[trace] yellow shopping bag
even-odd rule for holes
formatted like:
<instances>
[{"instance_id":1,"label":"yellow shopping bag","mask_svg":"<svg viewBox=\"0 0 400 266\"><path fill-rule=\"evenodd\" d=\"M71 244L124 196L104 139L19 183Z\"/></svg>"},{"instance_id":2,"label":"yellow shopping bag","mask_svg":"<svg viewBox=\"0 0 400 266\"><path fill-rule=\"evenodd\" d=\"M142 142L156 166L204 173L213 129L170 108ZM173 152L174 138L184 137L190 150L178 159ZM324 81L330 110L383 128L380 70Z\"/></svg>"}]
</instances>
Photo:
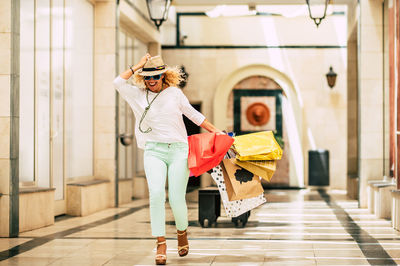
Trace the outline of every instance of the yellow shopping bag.
<instances>
[{"instance_id":1,"label":"yellow shopping bag","mask_svg":"<svg viewBox=\"0 0 400 266\"><path fill-rule=\"evenodd\" d=\"M247 170L252 173L261 177L267 181L269 182L271 179L276 170L277 161L276 160L264 161L242 161L235 159L235 164L236 164Z\"/></svg>"},{"instance_id":2,"label":"yellow shopping bag","mask_svg":"<svg viewBox=\"0 0 400 266\"><path fill-rule=\"evenodd\" d=\"M252 133L244 135L234 137L235 140L233 145L237 153L237 157L235 157L241 161L266 160L281 160L283 151L275 139L272 131L261 131L263 132Z\"/></svg>"}]
</instances>

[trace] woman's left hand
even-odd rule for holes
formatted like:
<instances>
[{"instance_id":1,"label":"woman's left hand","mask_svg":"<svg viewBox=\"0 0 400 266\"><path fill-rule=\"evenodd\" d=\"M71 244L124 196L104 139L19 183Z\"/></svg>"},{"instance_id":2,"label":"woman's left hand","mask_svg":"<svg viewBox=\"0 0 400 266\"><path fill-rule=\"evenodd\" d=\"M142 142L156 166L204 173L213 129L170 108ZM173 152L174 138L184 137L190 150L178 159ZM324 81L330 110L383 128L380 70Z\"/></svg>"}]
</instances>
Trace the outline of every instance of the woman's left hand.
<instances>
[{"instance_id":1,"label":"woman's left hand","mask_svg":"<svg viewBox=\"0 0 400 266\"><path fill-rule=\"evenodd\" d=\"M199 126L201 127L207 130L207 131L216 133L218 135L222 135L226 133L223 133L223 131L217 128L206 119L205 119L201 125Z\"/></svg>"},{"instance_id":2,"label":"woman's left hand","mask_svg":"<svg viewBox=\"0 0 400 266\"><path fill-rule=\"evenodd\" d=\"M138 68L142 68L151 57L152 56L148 53L147 53L141 58L136 66Z\"/></svg>"}]
</instances>

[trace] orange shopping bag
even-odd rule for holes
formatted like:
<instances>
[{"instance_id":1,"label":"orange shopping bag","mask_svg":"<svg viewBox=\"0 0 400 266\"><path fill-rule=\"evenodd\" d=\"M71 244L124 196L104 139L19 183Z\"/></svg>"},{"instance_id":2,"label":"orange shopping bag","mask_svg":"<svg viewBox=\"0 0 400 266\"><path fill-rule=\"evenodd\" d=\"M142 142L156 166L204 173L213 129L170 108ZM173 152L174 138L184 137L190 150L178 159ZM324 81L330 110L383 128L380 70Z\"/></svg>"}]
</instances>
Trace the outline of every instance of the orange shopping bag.
<instances>
[{"instance_id":1,"label":"orange shopping bag","mask_svg":"<svg viewBox=\"0 0 400 266\"><path fill-rule=\"evenodd\" d=\"M188 137L189 150L188 161L188 166L191 172L194 176L198 176L211 169L218 165L222 160L234 141L234 139L227 135L218 135L215 133L202 133L198 134L192 135Z\"/></svg>"}]
</instances>

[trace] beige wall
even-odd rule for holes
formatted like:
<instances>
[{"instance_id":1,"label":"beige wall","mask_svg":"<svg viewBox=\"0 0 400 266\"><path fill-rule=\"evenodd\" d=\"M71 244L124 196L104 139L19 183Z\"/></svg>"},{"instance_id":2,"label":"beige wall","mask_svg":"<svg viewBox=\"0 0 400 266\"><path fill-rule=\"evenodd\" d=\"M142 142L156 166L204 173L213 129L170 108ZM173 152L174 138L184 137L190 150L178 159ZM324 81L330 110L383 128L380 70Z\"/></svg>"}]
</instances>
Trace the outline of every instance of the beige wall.
<instances>
[{"instance_id":1,"label":"beige wall","mask_svg":"<svg viewBox=\"0 0 400 266\"><path fill-rule=\"evenodd\" d=\"M257 11L279 14L285 13L285 16L242 16L209 18L206 16L180 16L180 37L186 35L187 37L184 42L185 45L345 45L346 39L346 31L347 17L337 13L346 12L346 6L342 5L335 5L331 6L336 13L335 15L328 15L317 29L313 21L309 18L308 11L305 5L288 5L284 7L280 6L279 11L277 6L267 6L257 5ZM170 12L168 21L162 26L161 31L164 45L176 45L176 15ZM178 5L175 10L182 13L195 12L206 12L211 10L215 7L209 6L188 6Z\"/></svg>"},{"instance_id":2,"label":"beige wall","mask_svg":"<svg viewBox=\"0 0 400 266\"><path fill-rule=\"evenodd\" d=\"M305 175L307 179L307 152L311 147L307 132L311 132L317 147L328 149L331 157L330 162L331 188L345 189L346 185L347 143L347 72L346 49L163 49L163 56L168 65L178 65L183 64L190 76L188 84L184 92L192 102L202 102L202 111L206 117L212 120L214 113L213 101L216 89L224 78L236 70L247 65L258 64L266 65L283 73L292 81L299 90L299 96L302 108L303 117L302 126L302 143L305 166ZM331 64L338 76L334 90L328 87L325 76L329 69Z\"/></svg>"},{"instance_id":3,"label":"beige wall","mask_svg":"<svg viewBox=\"0 0 400 266\"><path fill-rule=\"evenodd\" d=\"M290 18L281 16L263 16L227 17L220 17L211 19L206 16L180 16L180 26L181 32L187 35L184 45L286 45L322 45L326 44L333 45L339 45L345 40L346 30L342 31L338 29L346 26L346 18L342 15L336 15L330 16L317 28L309 17L305 15Z\"/></svg>"}]
</instances>

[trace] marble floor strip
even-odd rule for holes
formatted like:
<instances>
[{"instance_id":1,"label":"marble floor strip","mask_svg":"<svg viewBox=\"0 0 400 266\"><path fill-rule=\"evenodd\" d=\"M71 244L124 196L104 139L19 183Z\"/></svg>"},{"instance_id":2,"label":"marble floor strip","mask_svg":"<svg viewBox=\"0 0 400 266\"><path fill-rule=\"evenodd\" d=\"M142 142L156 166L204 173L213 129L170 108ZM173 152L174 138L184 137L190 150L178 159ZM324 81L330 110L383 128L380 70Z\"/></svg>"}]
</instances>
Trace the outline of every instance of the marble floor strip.
<instances>
[{"instance_id":1,"label":"marble floor strip","mask_svg":"<svg viewBox=\"0 0 400 266\"><path fill-rule=\"evenodd\" d=\"M87 224L69 229L64 231L41 237L37 237L25 243L16 246L4 251L0 252L0 261L5 260L35 248L55 239L63 238L71 234L101 225L122 218L146 207L149 205L144 205L140 207L131 208L127 210L109 217Z\"/></svg>"},{"instance_id":2,"label":"marble floor strip","mask_svg":"<svg viewBox=\"0 0 400 266\"><path fill-rule=\"evenodd\" d=\"M353 220L344 209L331 200L331 197L327 194L325 190L318 190L320 196L333 211L347 233L349 233L356 242L367 259L372 265L397 265L397 264L379 243L376 239L369 234L359 226ZM376 244L374 245L362 245L364 244Z\"/></svg>"}]
</instances>

